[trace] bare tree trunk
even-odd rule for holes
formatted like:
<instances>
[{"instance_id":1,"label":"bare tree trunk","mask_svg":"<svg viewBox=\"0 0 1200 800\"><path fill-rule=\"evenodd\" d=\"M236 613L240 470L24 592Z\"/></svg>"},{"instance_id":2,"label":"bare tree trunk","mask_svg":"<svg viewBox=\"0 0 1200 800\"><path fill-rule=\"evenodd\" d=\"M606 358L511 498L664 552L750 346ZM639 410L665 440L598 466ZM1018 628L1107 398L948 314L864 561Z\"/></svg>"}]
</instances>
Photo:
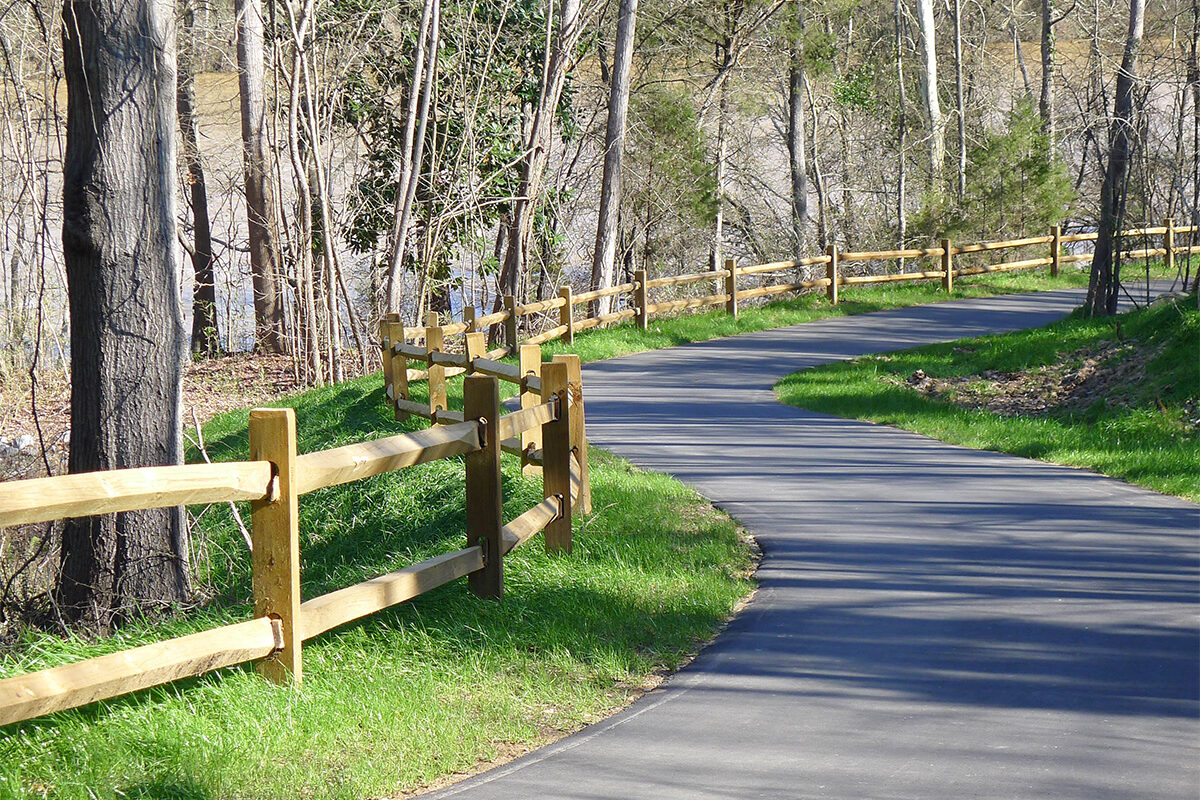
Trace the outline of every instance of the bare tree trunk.
<instances>
[{"instance_id":1,"label":"bare tree trunk","mask_svg":"<svg viewBox=\"0 0 1200 800\"><path fill-rule=\"evenodd\" d=\"M1041 21L1042 25L1041 42L1041 89L1039 99L1039 110L1042 121L1042 128L1048 139L1052 152L1055 145L1054 88L1053 75L1055 67L1055 25L1053 0L1041 0Z\"/></svg>"},{"instance_id":2,"label":"bare tree trunk","mask_svg":"<svg viewBox=\"0 0 1200 800\"><path fill-rule=\"evenodd\" d=\"M907 106L903 56L904 50L903 20L901 0L895 0L894 9L895 41L899 115L897 138L897 184L896 207L898 248L902 249L906 248L907 225L906 202L906 190ZM904 271L905 261L901 259L898 264L900 272Z\"/></svg>"},{"instance_id":3,"label":"bare tree trunk","mask_svg":"<svg viewBox=\"0 0 1200 800\"><path fill-rule=\"evenodd\" d=\"M268 177L266 158L265 124L266 108L264 70L264 27L260 0L235 0L241 127L247 208L248 234L255 315L256 346L266 352L281 353L285 351L284 307L278 281L278 260L272 229L275 216L273 192Z\"/></svg>"},{"instance_id":4,"label":"bare tree trunk","mask_svg":"<svg viewBox=\"0 0 1200 800\"><path fill-rule=\"evenodd\" d=\"M929 145L929 155L931 188L936 190L945 156L944 129L945 123L938 95L938 85L935 24L932 0L917 0L918 18L921 34L922 56L922 77L921 86L926 115L930 126Z\"/></svg>"},{"instance_id":5,"label":"bare tree trunk","mask_svg":"<svg viewBox=\"0 0 1200 800\"><path fill-rule=\"evenodd\" d=\"M1098 236L1091 268L1086 308L1094 317L1116 314L1120 283L1120 243L1117 237L1125 211L1129 161L1131 154L1131 140L1136 134L1134 87L1137 80L1136 65L1143 32L1145 0L1131 0L1129 28L1121 66L1117 76L1114 112L1111 127L1109 157L1102 188Z\"/></svg>"},{"instance_id":6,"label":"bare tree trunk","mask_svg":"<svg viewBox=\"0 0 1200 800\"><path fill-rule=\"evenodd\" d=\"M953 0L955 87L957 128L958 139L957 144L958 162L956 180L957 199L961 202L965 196L966 186L967 148L965 126L965 111L963 83L962 20L961 0Z\"/></svg>"},{"instance_id":7,"label":"bare tree trunk","mask_svg":"<svg viewBox=\"0 0 1200 800\"><path fill-rule=\"evenodd\" d=\"M583 29L580 18L580 0L560 0L558 28L544 66L542 87L526 142L518 194L513 203L508 245L501 271L500 284L503 294L516 294L526 264L530 238L535 220L535 207L540 198L550 149L554 117L560 101L572 55Z\"/></svg>"},{"instance_id":8,"label":"bare tree trunk","mask_svg":"<svg viewBox=\"0 0 1200 800\"><path fill-rule=\"evenodd\" d=\"M613 285L622 192L622 166L632 58L635 35L638 0L620 0L605 141L605 153L599 212L591 281L593 289L602 289ZM606 297L597 302L597 313L609 313L613 299Z\"/></svg>"},{"instance_id":9,"label":"bare tree trunk","mask_svg":"<svg viewBox=\"0 0 1200 800\"><path fill-rule=\"evenodd\" d=\"M812 123L812 134L809 138L810 156L808 160L812 168L813 185L816 193L818 210L817 227L818 248L822 253L826 249L829 238L828 234L826 189L825 182L817 155L817 139L819 130L818 110L812 94L811 85L805 82L805 92L809 102L809 106Z\"/></svg>"},{"instance_id":10,"label":"bare tree trunk","mask_svg":"<svg viewBox=\"0 0 1200 800\"><path fill-rule=\"evenodd\" d=\"M198 128L195 116L195 84L194 75L195 43L195 9L189 5L182 15L184 41L179 53L176 104L182 139L183 160L186 167L194 229L192 249L190 254L194 275L191 347L192 353L206 357L220 355L222 349L219 338L210 222L206 181L198 140Z\"/></svg>"},{"instance_id":11,"label":"bare tree trunk","mask_svg":"<svg viewBox=\"0 0 1200 800\"><path fill-rule=\"evenodd\" d=\"M801 0L793 0L794 18L789 44L789 71L787 139L791 184L791 211L793 234L793 259L799 262L804 256L804 230L808 214L808 185L803 105L805 90L805 77L803 59L803 43L804 20Z\"/></svg>"},{"instance_id":12,"label":"bare tree trunk","mask_svg":"<svg viewBox=\"0 0 1200 800\"><path fill-rule=\"evenodd\" d=\"M728 81L722 83L719 93L716 173L716 209L712 244L710 250L710 270L722 269L723 264L724 213L727 166L727 118L728 104L727 89Z\"/></svg>"},{"instance_id":13,"label":"bare tree trunk","mask_svg":"<svg viewBox=\"0 0 1200 800\"><path fill-rule=\"evenodd\" d=\"M65 155L63 244L70 303L72 384L69 468L72 473L182 462L181 385L186 341L179 295L175 189L176 175L174 7L163 0L132 4L109 0L69 0L63 7L63 59L68 92L67 146ZM97 631L138 612L165 610L188 595L188 552L182 507L70 520L65 526L61 548L62 568L56 595L69 619Z\"/></svg>"}]
</instances>

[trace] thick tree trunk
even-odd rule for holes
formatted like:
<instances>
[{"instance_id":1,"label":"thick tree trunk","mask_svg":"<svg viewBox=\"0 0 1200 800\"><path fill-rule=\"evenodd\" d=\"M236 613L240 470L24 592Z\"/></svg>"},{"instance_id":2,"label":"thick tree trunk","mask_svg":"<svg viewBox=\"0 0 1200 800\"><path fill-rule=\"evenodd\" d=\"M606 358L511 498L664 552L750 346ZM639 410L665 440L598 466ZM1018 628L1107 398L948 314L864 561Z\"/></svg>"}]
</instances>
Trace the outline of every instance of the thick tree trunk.
<instances>
[{"instance_id":1,"label":"thick tree trunk","mask_svg":"<svg viewBox=\"0 0 1200 800\"><path fill-rule=\"evenodd\" d=\"M198 140L198 128L195 116L194 43L194 10L188 6L182 17L184 28L178 63L177 109L182 139L182 154L187 173L186 178L190 194L194 231L191 258L194 276L192 308L193 313L191 347L192 353L205 357L220 355L222 349L219 336L207 187Z\"/></svg>"},{"instance_id":2,"label":"thick tree trunk","mask_svg":"<svg viewBox=\"0 0 1200 800\"><path fill-rule=\"evenodd\" d=\"M605 141L605 154L595 247L591 278L592 288L602 289L613 285L622 192L622 166L632 58L635 35L638 0L620 0ZM598 313L609 313L613 299L605 297L597 302Z\"/></svg>"},{"instance_id":3,"label":"thick tree trunk","mask_svg":"<svg viewBox=\"0 0 1200 800\"><path fill-rule=\"evenodd\" d=\"M1102 188L1098 235L1091 269L1086 307L1093 316L1106 316L1116 313L1120 284L1120 243L1117 236L1124 217L1129 163L1131 155L1131 141L1136 133L1134 88L1137 80L1136 67L1143 32L1145 0L1131 0L1129 29L1121 66L1117 76L1114 113L1111 127L1109 157Z\"/></svg>"},{"instance_id":4,"label":"thick tree trunk","mask_svg":"<svg viewBox=\"0 0 1200 800\"><path fill-rule=\"evenodd\" d=\"M1053 75L1055 67L1055 25L1053 0L1042 0L1041 7L1041 89L1039 99L1039 108L1043 131L1047 137L1052 150L1055 142L1054 93Z\"/></svg>"},{"instance_id":5,"label":"thick tree trunk","mask_svg":"<svg viewBox=\"0 0 1200 800\"><path fill-rule=\"evenodd\" d=\"M793 241L793 259L798 261L804 257L804 231L808 213L808 187L805 133L803 115L803 102L805 90L805 79L802 41L804 26L803 9L800 0L793 0L794 16L789 45L789 75L787 141L791 182L791 209Z\"/></svg>"},{"instance_id":6,"label":"thick tree trunk","mask_svg":"<svg viewBox=\"0 0 1200 800\"><path fill-rule=\"evenodd\" d=\"M945 156L944 129L945 125L938 95L937 61L935 24L932 0L918 0L917 6L922 48L922 79L921 84L923 100L930 131L928 140L931 187L936 190Z\"/></svg>"},{"instance_id":7,"label":"thick tree trunk","mask_svg":"<svg viewBox=\"0 0 1200 800\"><path fill-rule=\"evenodd\" d=\"M181 382L186 343L179 293L179 266L175 227L175 92L174 7L163 0L132 4L109 0L70 0L63 7L64 72L68 90L67 146L65 155L63 243L70 303L72 380L71 473L181 462ZM185 599L188 592L188 552L182 507L71 520L64 527L57 597L68 619L101 631L131 614L162 609Z\"/></svg>"},{"instance_id":8,"label":"thick tree trunk","mask_svg":"<svg viewBox=\"0 0 1200 800\"><path fill-rule=\"evenodd\" d=\"M264 27L260 0L235 0L235 13L237 21L237 59L239 71L239 91L248 233L257 348L269 353L281 353L285 351L284 307L277 277L277 254L272 232L274 221L274 196L267 172L265 129L266 110L264 68Z\"/></svg>"}]
</instances>

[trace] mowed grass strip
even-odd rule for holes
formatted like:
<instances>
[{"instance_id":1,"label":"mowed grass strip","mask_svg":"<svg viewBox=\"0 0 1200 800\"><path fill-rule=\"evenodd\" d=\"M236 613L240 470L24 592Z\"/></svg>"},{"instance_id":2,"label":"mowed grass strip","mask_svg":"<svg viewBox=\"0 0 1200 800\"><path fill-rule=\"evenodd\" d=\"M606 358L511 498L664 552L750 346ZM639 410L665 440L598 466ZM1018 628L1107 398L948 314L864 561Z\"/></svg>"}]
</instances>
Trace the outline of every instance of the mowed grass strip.
<instances>
[{"instance_id":1,"label":"mowed grass strip","mask_svg":"<svg viewBox=\"0 0 1200 800\"><path fill-rule=\"evenodd\" d=\"M892 425L951 443L1085 468L1165 493L1200 502L1200 317L1194 297L1105 319L1088 319L1080 312L1044 328L935 345L810 369L789 376L776 385L778 395L785 403L815 411ZM918 393L910 385L919 370L931 381L961 380L977 397L986 396L998 373L1032 374L1049 367L1077 368L1084 354L1115 351L1100 369L1122 369L1121 359L1137 358L1142 362L1120 379L1098 383L1099 391L1037 413L1004 414Z\"/></svg>"},{"instance_id":2,"label":"mowed grass strip","mask_svg":"<svg viewBox=\"0 0 1200 800\"><path fill-rule=\"evenodd\" d=\"M244 666L0 729L0 797L355 798L389 796L558 737L625 705L660 672L676 668L710 638L751 588L752 552L731 520L671 478L639 471L617 458L593 450L592 473L595 513L577 528L574 554L550 558L537 538L507 557L504 601L478 600L461 581L306 643L304 684L296 691L267 684ZM307 598L390 571L431 555L465 546L462 461L453 458L313 493L301 499L303 594ZM11 675L247 618L251 614L248 555L226 507L212 506L202 515L194 541L206 603L166 625L128 626L112 639L91 643L31 632L0 664L0 675ZM286 403L297 410L301 453L424 426L391 421L377 375L300 395ZM246 412L222 415L205 427L209 451L215 460L246 458ZM541 479L522 477L515 459L504 457L506 520L541 500Z\"/></svg>"}]
</instances>

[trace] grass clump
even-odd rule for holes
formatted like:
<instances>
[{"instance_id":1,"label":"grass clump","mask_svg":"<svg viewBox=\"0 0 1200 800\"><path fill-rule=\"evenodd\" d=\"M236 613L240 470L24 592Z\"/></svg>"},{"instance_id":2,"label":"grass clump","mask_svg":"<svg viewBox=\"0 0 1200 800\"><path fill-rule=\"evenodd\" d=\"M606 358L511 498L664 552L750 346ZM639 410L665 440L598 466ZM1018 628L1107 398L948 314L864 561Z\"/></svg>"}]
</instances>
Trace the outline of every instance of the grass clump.
<instances>
[{"instance_id":1,"label":"grass clump","mask_svg":"<svg viewBox=\"0 0 1200 800\"><path fill-rule=\"evenodd\" d=\"M1087 468L1159 491L1200 502L1200 315L1194 297L1109 318L1088 319L1080 312L1043 328L935 345L811 369L788 376L775 387L783 402L811 410L892 425L955 444Z\"/></svg>"},{"instance_id":2,"label":"grass clump","mask_svg":"<svg viewBox=\"0 0 1200 800\"><path fill-rule=\"evenodd\" d=\"M660 672L678 667L716 630L751 587L752 554L731 520L669 477L642 472L615 457L592 451L594 515L577 528L574 554L550 558L536 539L506 558L506 596L502 602L479 600L460 581L306 643L304 685L295 691L266 684L248 667L235 668L0 729L0 797L27 798L356 798L391 795L555 738L622 707ZM317 492L301 499L303 592L305 599L465 545L462 459L449 459ZM249 618L249 559L226 507L212 506L202 515L195 540L205 604L165 625L128 626L112 639L94 643L29 632L20 650L0 660L1 677ZM385 407L379 375L298 395L285 403L297 409L301 453L424 426L424 421L396 424ZM206 425L209 452L217 460L246 458L246 414L236 411ZM506 520L541 500L541 479L522 477L515 459L504 457Z\"/></svg>"}]
</instances>

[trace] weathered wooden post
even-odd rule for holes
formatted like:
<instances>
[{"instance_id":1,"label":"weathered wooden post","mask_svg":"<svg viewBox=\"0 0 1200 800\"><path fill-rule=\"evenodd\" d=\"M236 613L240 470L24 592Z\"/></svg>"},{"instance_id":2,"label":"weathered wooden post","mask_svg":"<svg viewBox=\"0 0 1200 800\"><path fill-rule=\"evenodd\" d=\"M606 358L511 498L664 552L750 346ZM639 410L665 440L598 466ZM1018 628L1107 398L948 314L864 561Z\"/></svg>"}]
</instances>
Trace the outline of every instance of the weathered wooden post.
<instances>
[{"instance_id":1,"label":"weathered wooden post","mask_svg":"<svg viewBox=\"0 0 1200 800\"><path fill-rule=\"evenodd\" d=\"M560 287L559 296L564 299L565 303L560 309L560 325L567 327L564 336L566 344L573 344L575 335L574 329L573 298L573 291L570 285Z\"/></svg>"},{"instance_id":2,"label":"weathered wooden post","mask_svg":"<svg viewBox=\"0 0 1200 800\"><path fill-rule=\"evenodd\" d=\"M530 376L540 379L542 370L541 346L535 344L520 344L518 352L519 370L522 380ZM543 471L539 465L529 462L526 455L530 449L542 449L542 438L540 429L534 428L521 432L520 437L522 473L526 475L538 475ZM545 402L541 396L527 390L522 382L520 393L520 406L523 410Z\"/></svg>"},{"instance_id":3,"label":"weathered wooden post","mask_svg":"<svg viewBox=\"0 0 1200 800\"><path fill-rule=\"evenodd\" d=\"M283 647L257 664L257 672L273 683L299 683L302 679L302 641L300 629L300 580L298 494L295 481L297 452L295 412L291 409L260 408L251 410L249 424L249 448L251 461L271 461L274 473L268 498L251 502L252 516L252 583L255 617L268 616L280 620Z\"/></svg>"},{"instance_id":4,"label":"weathered wooden post","mask_svg":"<svg viewBox=\"0 0 1200 800\"><path fill-rule=\"evenodd\" d=\"M725 259L725 268L726 272L725 281L725 291L728 297L726 304L726 311L736 319L739 312L737 298L737 270L736 261L731 258Z\"/></svg>"},{"instance_id":5,"label":"weathered wooden post","mask_svg":"<svg viewBox=\"0 0 1200 800\"><path fill-rule=\"evenodd\" d=\"M463 321L466 326L466 332L468 333L475 332L476 328L475 322L476 314L476 308L473 306L464 306L463 311Z\"/></svg>"},{"instance_id":6,"label":"weathered wooden post","mask_svg":"<svg viewBox=\"0 0 1200 800\"><path fill-rule=\"evenodd\" d=\"M585 409L580 357L576 354L561 354L554 356L553 361L567 364L568 382L570 397L570 436L571 448L580 466L580 489L575 506L585 515L591 514L592 508L590 489L590 481L585 419Z\"/></svg>"},{"instance_id":7,"label":"weathered wooden post","mask_svg":"<svg viewBox=\"0 0 1200 800\"><path fill-rule=\"evenodd\" d=\"M474 360L478 358L484 357L487 350L487 336L486 332L480 331L474 331L465 334L465 350L468 361L466 369L468 373L474 373Z\"/></svg>"},{"instance_id":8,"label":"weathered wooden post","mask_svg":"<svg viewBox=\"0 0 1200 800\"><path fill-rule=\"evenodd\" d=\"M1164 233L1164 241L1165 257L1164 262L1167 274L1173 276L1175 271L1175 232L1173 218L1168 216L1164 221L1164 225L1166 229Z\"/></svg>"},{"instance_id":9,"label":"weathered wooden post","mask_svg":"<svg viewBox=\"0 0 1200 800\"><path fill-rule=\"evenodd\" d=\"M570 459L571 455L568 375L568 365L561 362L551 362L543 365L542 372L543 402L557 397L558 407L557 419L542 426L543 449L543 481L545 498L558 497L560 502L560 513L545 529L545 546L548 553L570 553L572 548Z\"/></svg>"},{"instance_id":10,"label":"weathered wooden post","mask_svg":"<svg viewBox=\"0 0 1200 800\"><path fill-rule=\"evenodd\" d=\"M943 290L948 294L952 293L953 289L953 256L954 252L951 241L948 237L941 240L941 268L943 272L942 283Z\"/></svg>"},{"instance_id":11,"label":"weathered wooden post","mask_svg":"<svg viewBox=\"0 0 1200 800\"><path fill-rule=\"evenodd\" d=\"M394 400L396 396L391 367L392 357L392 324L400 321L399 314L387 314L380 318L379 328L381 345L381 363L385 384L385 396L390 400Z\"/></svg>"},{"instance_id":12,"label":"weathered wooden post","mask_svg":"<svg viewBox=\"0 0 1200 800\"><path fill-rule=\"evenodd\" d=\"M478 422L480 429L482 449L465 455L465 488L468 546L479 546L483 549L484 568L468 575L469 590L481 597L499 598L503 595L502 516L502 490L500 466L500 449L498 421L500 417L498 382L494 376L470 375L464 378L464 418Z\"/></svg>"},{"instance_id":13,"label":"weathered wooden post","mask_svg":"<svg viewBox=\"0 0 1200 800\"><path fill-rule=\"evenodd\" d=\"M647 274L647 270L635 270L634 277L635 284L634 295L637 327L641 330L647 330L648 326L647 297L648 293L646 284L648 279Z\"/></svg>"},{"instance_id":14,"label":"weathered wooden post","mask_svg":"<svg viewBox=\"0 0 1200 800\"><path fill-rule=\"evenodd\" d=\"M510 353L516 350L518 341L517 334L517 324L518 318L516 312L516 305L515 296L506 294L503 298L503 307L505 312L507 312L507 316L504 322L505 344L509 349Z\"/></svg>"},{"instance_id":15,"label":"weathered wooden post","mask_svg":"<svg viewBox=\"0 0 1200 800\"><path fill-rule=\"evenodd\" d=\"M444 332L440 324L440 315L436 312L429 312L426 316L425 344L427 353L427 367L429 402L431 418L440 410L448 410L447 392L444 366L434 364L431 356L435 352L442 352L444 345Z\"/></svg>"},{"instance_id":16,"label":"weathered wooden post","mask_svg":"<svg viewBox=\"0 0 1200 800\"><path fill-rule=\"evenodd\" d=\"M400 410L397 400L410 398L408 379L407 358L403 355L392 352L389 364L392 393L389 398L393 406L394 416L397 421L402 421L408 418L408 412ZM388 324L390 347L405 341L404 327L396 314L397 320Z\"/></svg>"},{"instance_id":17,"label":"weathered wooden post","mask_svg":"<svg viewBox=\"0 0 1200 800\"><path fill-rule=\"evenodd\" d=\"M1050 277L1055 279L1059 275L1061 259L1061 226L1057 225L1052 227Z\"/></svg>"},{"instance_id":18,"label":"weathered wooden post","mask_svg":"<svg viewBox=\"0 0 1200 800\"><path fill-rule=\"evenodd\" d=\"M827 263L826 273L829 283L827 287L827 297L831 304L838 305L838 253L836 245L833 242L827 245L827 253L829 260Z\"/></svg>"}]
</instances>

